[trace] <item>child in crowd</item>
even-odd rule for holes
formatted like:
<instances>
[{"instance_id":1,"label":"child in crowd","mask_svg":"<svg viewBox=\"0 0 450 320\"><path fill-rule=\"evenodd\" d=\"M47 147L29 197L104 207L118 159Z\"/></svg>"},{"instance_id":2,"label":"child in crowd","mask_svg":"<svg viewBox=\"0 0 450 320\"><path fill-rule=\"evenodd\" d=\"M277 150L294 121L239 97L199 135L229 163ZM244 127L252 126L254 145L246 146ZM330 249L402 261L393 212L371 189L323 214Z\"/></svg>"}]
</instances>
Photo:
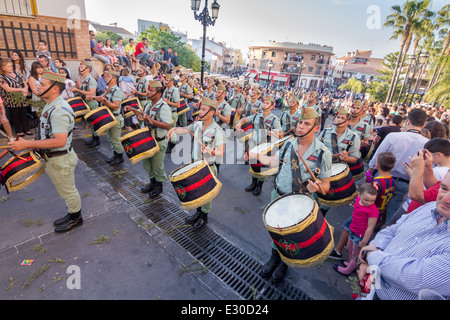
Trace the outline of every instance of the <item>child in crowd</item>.
<instances>
[{"instance_id":1,"label":"child in crowd","mask_svg":"<svg viewBox=\"0 0 450 320\"><path fill-rule=\"evenodd\" d=\"M65 99L66 100L74 97L74 95L70 88L75 87L77 87L76 86L75 82L71 80L69 73L69 70L65 68L59 68L58 71L58 73L65 76L66 77L65 84L65 89L61 94L64 100Z\"/></svg>"},{"instance_id":2,"label":"child in crowd","mask_svg":"<svg viewBox=\"0 0 450 320\"><path fill-rule=\"evenodd\" d=\"M344 261L345 268L336 264L332 266L337 272L343 275L348 275L356 269L358 265L357 261L361 248L367 245L371 239L379 217L379 211L375 204L378 192L376 184L366 183L359 187L358 195L355 202L352 216L352 220L349 227L350 231L347 243L347 249L349 256L349 261Z\"/></svg>"},{"instance_id":3,"label":"child in crowd","mask_svg":"<svg viewBox=\"0 0 450 320\"><path fill-rule=\"evenodd\" d=\"M133 77L131 75L131 71L128 67L124 67L122 71L121 75L118 82L119 86L122 90L124 94L124 98L129 98L129 97L134 95L133 92L135 88L135 81Z\"/></svg>"},{"instance_id":4,"label":"child in crowd","mask_svg":"<svg viewBox=\"0 0 450 320\"><path fill-rule=\"evenodd\" d=\"M376 160L377 177L372 180L366 182L375 183L377 187L377 195L375 203L380 213L376 228L377 231L384 225L386 218L386 209L395 189L395 182L390 173L396 162L395 156L390 152L384 152L379 154ZM341 235L337 245L329 257L332 259L342 259L342 251L348 240L350 230L349 227L352 220L352 215L343 223L343 227Z\"/></svg>"},{"instance_id":5,"label":"child in crowd","mask_svg":"<svg viewBox=\"0 0 450 320\"><path fill-rule=\"evenodd\" d=\"M14 139L11 128L10 124L7 117L5 107L2 99L0 95L0 123L2 124L3 128L6 132L8 136L8 138L10 142L14 141Z\"/></svg>"},{"instance_id":6,"label":"child in crowd","mask_svg":"<svg viewBox=\"0 0 450 320\"><path fill-rule=\"evenodd\" d=\"M49 66L51 66L52 62L52 57L51 53L48 49L47 46L47 42L44 40L39 40L38 45L39 50L36 51L36 57L37 59L42 55L46 56L48 58L49 62Z\"/></svg>"}]
</instances>

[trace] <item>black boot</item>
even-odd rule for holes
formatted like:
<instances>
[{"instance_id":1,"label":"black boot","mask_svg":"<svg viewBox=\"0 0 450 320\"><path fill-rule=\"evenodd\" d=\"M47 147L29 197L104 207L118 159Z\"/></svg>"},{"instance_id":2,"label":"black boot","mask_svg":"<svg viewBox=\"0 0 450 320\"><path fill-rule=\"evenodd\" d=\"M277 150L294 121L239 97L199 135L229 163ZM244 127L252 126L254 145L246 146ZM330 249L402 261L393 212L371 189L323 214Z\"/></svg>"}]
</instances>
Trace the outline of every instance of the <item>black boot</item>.
<instances>
[{"instance_id":1,"label":"black boot","mask_svg":"<svg viewBox=\"0 0 450 320\"><path fill-rule=\"evenodd\" d=\"M162 193L163 189L163 183L161 182L156 181L155 187L153 189L150 193L149 196L149 198L153 199L157 197Z\"/></svg>"},{"instance_id":2,"label":"black boot","mask_svg":"<svg viewBox=\"0 0 450 320\"><path fill-rule=\"evenodd\" d=\"M256 178L252 178L252 182L251 185L250 185L247 187L245 189L246 192L250 192L254 190L256 188L258 181L258 179Z\"/></svg>"},{"instance_id":3,"label":"black boot","mask_svg":"<svg viewBox=\"0 0 450 320\"><path fill-rule=\"evenodd\" d=\"M202 213L201 208L197 208L197 209L196 213L189 217L185 218L185 223L190 225L194 225L200 217L201 213Z\"/></svg>"},{"instance_id":4,"label":"black boot","mask_svg":"<svg viewBox=\"0 0 450 320\"><path fill-rule=\"evenodd\" d=\"M110 158L106 160L106 163L109 164L112 162L117 158L118 154L114 151L113 154L114 155Z\"/></svg>"},{"instance_id":5,"label":"black boot","mask_svg":"<svg viewBox=\"0 0 450 320\"><path fill-rule=\"evenodd\" d=\"M156 183L156 179L155 178L151 178L153 179L150 179L150 184L149 184L145 186L140 189L141 191L141 193L150 193L154 188Z\"/></svg>"},{"instance_id":6,"label":"black boot","mask_svg":"<svg viewBox=\"0 0 450 320\"><path fill-rule=\"evenodd\" d=\"M288 266L282 261L281 261L275 270L272 275L272 279L274 282L278 282L284 279L288 269Z\"/></svg>"},{"instance_id":7,"label":"black boot","mask_svg":"<svg viewBox=\"0 0 450 320\"><path fill-rule=\"evenodd\" d=\"M117 165L121 163L123 163L124 159L123 158L123 153L121 154L117 154L116 158L110 163L108 164L111 166Z\"/></svg>"},{"instance_id":8,"label":"black boot","mask_svg":"<svg viewBox=\"0 0 450 320\"><path fill-rule=\"evenodd\" d=\"M281 261L281 258L277 250L276 250L272 248L272 254L270 260L263 265L261 269L261 275L265 278L266 278L270 277L273 271L277 268Z\"/></svg>"},{"instance_id":9,"label":"black boot","mask_svg":"<svg viewBox=\"0 0 450 320\"><path fill-rule=\"evenodd\" d=\"M202 212L204 211L200 211L200 215L196 222L195 223L192 228L193 228L194 231L198 231L205 227L208 221L208 213Z\"/></svg>"},{"instance_id":10,"label":"black boot","mask_svg":"<svg viewBox=\"0 0 450 320\"><path fill-rule=\"evenodd\" d=\"M81 215L81 211L80 211L76 213L70 213L65 217L61 219L56 220L53 224L60 223L54 230L57 233L65 232L83 224L83 220Z\"/></svg>"},{"instance_id":11,"label":"black boot","mask_svg":"<svg viewBox=\"0 0 450 320\"><path fill-rule=\"evenodd\" d=\"M62 218L55 220L53 224L56 227L62 225L66 223L70 220L70 214L68 214Z\"/></svg>"},{"instance_id":12,"label":"black boot","mask_svg":"<svg viewBox=\"0 0 450 320\"><path fill-rule=\"evenodd\" d=\"M258 181L256 186L253 191L253 195L256 196L260 195L262 190L262 187L264 183L264 181Z\"/></svg>"},{"instance_id":13,"label":"black boot","mask_svg":"<svg viewBox=\"0 0 450 320\"><path fill-rule=\"evenodd\" d=\"M97 136L93 136L92 143L88 144L87 146L90 148L92 148L100 145L100 138Z\"/></svg>"},{"instance_id":14,"label":"black boot","mask_svg":"<svg viewBox=\"0 0 450 320\"><path fill-rule=\"evenodd\" d=\"M170 154L175 146L175 144L174 144L170 142L169 142L166 150L166 154Z\"/></svg>"},{"instance_id":15,"label":"black boot","mask_svg":"<svg viewBox=\"0 0 450 320\"><path fill-rule=\"evenodd\" d=\"M90 145L94 143L94 136L91 136L91 139L86 141L85 142L86 145Z\"/></svg>"}]
</instances>

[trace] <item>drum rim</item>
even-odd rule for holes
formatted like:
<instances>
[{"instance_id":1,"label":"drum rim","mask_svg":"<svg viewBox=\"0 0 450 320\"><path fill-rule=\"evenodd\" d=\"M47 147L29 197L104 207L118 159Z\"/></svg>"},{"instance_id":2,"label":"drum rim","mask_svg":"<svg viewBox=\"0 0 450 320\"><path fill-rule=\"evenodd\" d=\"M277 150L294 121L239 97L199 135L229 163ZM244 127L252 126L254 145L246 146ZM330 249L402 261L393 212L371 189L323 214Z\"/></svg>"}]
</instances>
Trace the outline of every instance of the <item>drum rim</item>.
<instances>
[{"instance_id":1,"label":"drum rim","mask_svg":"<svg viewBox=\"0 0 450 320\"><path fill-rule=\"evenodd\" d=\"M137 129L127 134L120 138L120 140L121 142L132 137L136 135L150 130L149 129L148 127L144 127L146 128L138 129ZM153 135L152 138L154 139Z\"/></svg>"},{"instance_id":2,"label":"drum rim","mask_svg":"<svg viewBox=\"0 0 450 320\"><path fill-rule=\"evenodd\" d=\"M118 125L118 122L116 118L109 108L105 106L103 106L90 111L90 112L85 115L84 114L84 118L90 127L93 129L90 123L87 119L88 118L96 112L98 112L100 110L107 110L107 111L111 116L113 120L109 123L101 127L96 131L95 131L97 135L101 135L113 127Z\"/></svg>"},{"instance_id":3,"label":"drum rim","mask_svg":"<svg viewBox=\"0 0 450 320\"><path fill-rule=\"evenodd\" d=\"M278 197L273 200L268 204L264 210L263 215L263 222L269 232L271 232L282 235L282 236L296 232L302 231L304 229L316 220L317 215L319 212L319 206L312 196L307 194L301 193L290 193ZM275 227L267 225L265 217L268 209L276 202L282 199L294 195L300 195L308 197L312 200L314 204L313 207L313 211L307 216L296 224L291 226L282 228L278 227Z\"/></svg>"},{"instance_id":4,"label":"drum rim","mask_svg":"<svg viewBox=\"0 0 450 320\"><path fill-rule=\"evenodd\" d=\"M279 169L278 166L268 169L270 170L265 171L262 173L258 173L253 170L251 166L250 165L249 174L252 176L256 178L267 178L265 177L271 176L277 173Z\"/></svg>"},{"instance_id":5,"label":"drum rim","mask_svg":"<svg viewBox=\"0 0 450 320\"><path fill-rule=\"evenodd\" d=\"M177 182L186 178L196 173L205 167L206 166L210 167L209 166L205 158L202 160L194 161L194 162L186 164L176 169L169 174L169 180L172 182ZM191 169L185 172L180 175L175 177L174 174L178 171L187 166L191 165L196 162L200 162L199 164L195 166Z\"/></svg>"},{"instance_id":6,"label":"drum rim","mask_svg":"<svg viewBox=\"0 0 450 320\"><path fill-rule=\"evenodd\" d=\"M332 180L335 181L343 178L349 175L350 173L350 169L348 164L346 163L335 163L341 165L345 165L346 167L344 171L330 177L330 179L334 179ZM336 164L331 164L334 165Z\"/></svg>"}]
</instances>

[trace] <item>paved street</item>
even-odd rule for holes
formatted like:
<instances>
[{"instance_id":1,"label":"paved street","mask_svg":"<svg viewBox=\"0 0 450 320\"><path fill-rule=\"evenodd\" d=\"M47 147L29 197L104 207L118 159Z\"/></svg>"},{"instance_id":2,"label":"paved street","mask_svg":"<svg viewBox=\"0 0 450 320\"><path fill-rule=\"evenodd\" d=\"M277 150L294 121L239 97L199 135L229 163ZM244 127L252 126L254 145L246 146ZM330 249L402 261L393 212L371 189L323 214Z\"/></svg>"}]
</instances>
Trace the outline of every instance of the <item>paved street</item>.
<instances>
[{"instance_id":1,"label":"paved street","mask_svg":"<svg viewBox=\"0 0 450 320\"><path fill-rule=\"evenodd\" d=\"M280 299L303 298L323 300L350 299L351 287L348 279L336 273L332 268L332 262L326 261L323 265L306 269L290 268L283 287L268 295L269 286L258 278L256 270L269 258L271 240L262 220L262 211L269 202L273 179L264 184L262 195L256 197L243 191L250 182L248 166L225 164L220 167L219 179L223 185L220 195L214 200L207 228L197 236L180 223L187 213L180 209L179 201L170 182L164 183L164 196L152 201L137 191L147 180L141 164L131 165L127 158L123 164L112 169L104 161L112 154L105 135L101 137L101 147L93 150L85 147L82 139L86 130L76 130L74 147L80 159L76 172L77 186L82 197L84 225L66 234L53 233L52 221L67 214L64 205L45 174L24 190L6 195L4 188L0 192L0 210L2 215L0 253L0 299L125 299L180 300ZM339 237L342 222L351 214L351 206L330 209L327 219L334 228L335 242ZM69 289L67 284L72 281L69 265L79 268L81 289ZM208 240L210 248L198 255L192 247ZM166 157L166 172L169 173L179 167L170 157ZM234 263L238 271L226 266L226 260L241 259L242 263ZM247 294L248 290L234 283L243 281L254 292ZM34 259L32 266L21 266L22 261ZM226 254L214 257L224 246ZM230 279L224 272L232 273L237 280ZM216 264L221 264L225 272L215 268ZM6 144L5 139L0 139L0 145ZM298 292L295 296L287 292Z\"/></svg>"}]
</instances>

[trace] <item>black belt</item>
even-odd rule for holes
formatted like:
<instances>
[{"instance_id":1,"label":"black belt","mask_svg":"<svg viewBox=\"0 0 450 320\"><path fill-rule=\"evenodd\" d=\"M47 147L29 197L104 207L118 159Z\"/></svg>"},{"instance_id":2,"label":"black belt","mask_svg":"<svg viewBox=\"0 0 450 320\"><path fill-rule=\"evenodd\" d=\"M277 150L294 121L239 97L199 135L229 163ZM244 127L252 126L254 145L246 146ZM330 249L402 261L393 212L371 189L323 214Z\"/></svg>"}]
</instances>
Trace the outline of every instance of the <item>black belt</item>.
<instances>
[{"instance_id":1,"label":"black belt","mask_svg":"<svg viewBox=\"0 0 450 320\"><path fill-rule=\"evenodd\" d=\"M159 138L157 137L154 139L158 142L162 141L166 139L166 137Z\"/></svg>"},{"instance_id":2,"label":"black belt","mask_svg":"<svg viewBox=\"0 0 450 320\"><path fill-rule=\"evenodd\" d=\"M72 151L72 147L69 147L71 148L65 150L59 151L53 151L55 152L45 150L44 153L44 155L48 158L53 158L61 156L66 155Z\"/></svg>"},{"instance_id":3,"label":"black belt","mask_svg":"<svg viewBox=\"0 0 450 320\"><path fill-rule=\"evenodd\" d=\"M275 191L281 196L285 194L285 193L280 191L277 186L276 188L275 186Z\"/></svg>"}]
</instances>

